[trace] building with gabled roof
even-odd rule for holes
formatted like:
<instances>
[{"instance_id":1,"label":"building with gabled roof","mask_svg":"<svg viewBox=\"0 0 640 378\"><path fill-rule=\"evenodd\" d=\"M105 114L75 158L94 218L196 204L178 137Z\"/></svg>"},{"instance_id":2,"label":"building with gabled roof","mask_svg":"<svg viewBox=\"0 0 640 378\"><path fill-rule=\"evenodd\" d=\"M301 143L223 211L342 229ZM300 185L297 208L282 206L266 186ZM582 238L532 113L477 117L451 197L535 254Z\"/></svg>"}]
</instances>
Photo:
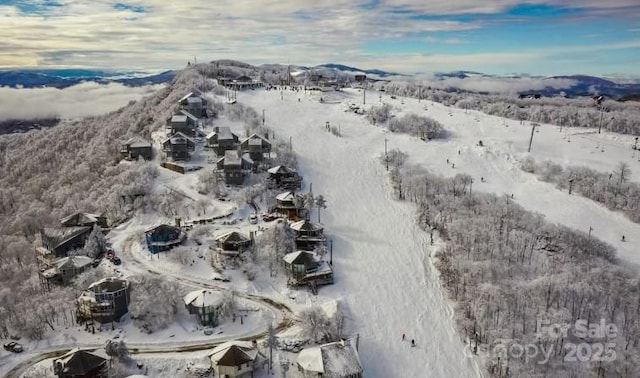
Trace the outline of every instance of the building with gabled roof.
<instances>
[{"instance_id":1,"label":"building with gabled roof","mask_svg":"<svg viewBox=\"0 0 640 378\"><path fill-rule=\"evenodd\" d=\"M140 157L146 160L151 160L153 155L152 150L152 144L148 141L139 136L136 136L131 138L121 145L120 151L123 158L129 160L136 160Z\"/></svg>"},{"instance_id":2,"label":"building with gabled roof","mask_svg":"<svg viewBox=\"0 0 640 378\"><path fill-rule=\"evenodd\" d=\"M250 172L254 165L254 163L247 154L240 156L237 150L227 150L222 158L219 159L216 164L218 170L222 170L224 174L225 183L229 185L242 185L244 181L245 176Z\"/></svg>"},{"instance_id":3,"label":"building with gabled roof","mask_svg":"<svg viewBox=\"0 0 640 378\"><path fill-rule=\"evenodd\" d=\"M39 250L42 255L49 255L55 257L65 257L69 251L77 249L83 248L89 235L92 231L92 227L86 226L81 226L79 227L67 227L45 228L40 232L40 238L43 248Z\"/></svg>"},{"instance_id":4,"label":"building with gabled roof","mask_svg":"<svg viewBox=\"0 0 640 378\"><path fill-rule=\"evenodd\" d=\"M306 210L303 205L303 196L292 191L289 191L278 194L276 197L276 204L271 212L276 212L284 215L289 219L298 219L306 214Z\"/></svg>"},{"instance_id":5,"label":"building with gabled roof","mask_svg":"<svg viewBox=\"0 0 640 378\"><path fill-rule=\"evenodd\" d=\"M286 254L283 258L285 264L285 268L289 276L288 283L291 286L296 286L307 285L315 288L320 285L333 284L333 271L331 266L327 262L322 260L314 253L307 251L297 251Z\"/></svg>"},{"instance_id":6,"label":"building with gabled roof","mask_svg":"<svg viewBox=\"0 0 640 378\"><path fill-rule=\"evenodd\" d=\"M302 373L304 377L341 378L362 378L363 372L362 364L357 351L351 342L345 340L303 349L299 354L296 360L298 371Z\"/></svg>"},{"instance_id":7,"label":"building with gabled roof","mask_svg":"<svg viewBox=\"0 0 640 378\"><path fill-rule=\"evenodd\" d=\"M219 156L223 156L226 150L236 150L239 145L239 136L232 132L230 128L225 126L216 126L213 132L209 133L206 137L206 142L208 147L214 150L215 153Z\"/></svg>"},{"instance_id":8,"label":"building with gabled roof","mask_svg":"<svg viewBox=\"0 0 640 378\"><path fill-rule=\"evenodd\" d=\"M200 324L202 325L214 327L218 325L219 317L219 312L224 300L222 295L220 292L207 289L200 289L188 293L183 298L185 306L190 314L196 315Z\"/></svg>"},{"instance_id":9,"label":"building with gabled roof","mask_svg":"<svg viewBox=\"0 0 640 378\"><path fill-rule=\"evenodd\" d=\"M77 275L89 269L93 263L93 259L86 256L68 256L56 260L40 268L39 275L43 284L49 284L53 283L58 284L67 284Z\"/></svg>"},{"instance_id":10,"label":"building with gabled roof","mask_svg":"<svg viewBox=\"0 0 640 378\"><path fill-rule=\"evenodd\" d=\"M195 149L195 141L190 138L182 132L177 132L171 136L163 142L163 150L174 160L189 160L191 154Z\"/></svg>"},{"instance_id":11,"label":"building with gabled roof","mask_svg":"<svg viewBox=\"0 0 640 378\"><path fill-rule=\"evenodd\" d=\"M208 103L207 100L200 96L199 96L192 92L189 93L182 97L178 102L181 108L182 109L187 111L195 116L199 118L207 117L207 107Z\"/></svg>"},{"instance_id":12,"label":"building with gabled roof","mask_svg":"<svg viewBox=\"0 0 640 378\"><path fill-rule=\"evenodd\" d=\"M92 227L96 225L103 228L107 228L107 219L105 215L99 214L95 214L79 212L65 217L60 220L62 226L67 227L78 227L87 226Z\"/></svg>"},{"instance_id":13,"label":"building with gabled roof","mask_svg":"<svg viewBox=\"0 0 640 378\"><path fill-rule=\"evenodd\" d=\"M76 315L78 322L94 322L105 323L119 321L122 316L128 312L128 305L130 302L130 284L127 280L115 277L109 277L93 283L80 295L76 302L77 308Z\"/></svg>"},{"instance_id":14,"label":"building with gabled roof","mask_svg":"<svg viewBox=\"0 0 640 378\"><path fill-rule=\"evenodd\" d=\"M253 161L261 161L264 159L264 155L270 153L272 148L271 142L259 135L254 133L240 143L240 150L244 153L248 153L250 157Z\"/></svg>"},{"instance_id":15,"label":"building with gabled roof","mask_svg":"<svg viewBox=\"0 0 640 378\"><path fill-rule=\"evenodd\" d=\"M161 224L145 231L145 240L149 251L153 254L163 251L169 250L181 244L187 237L186 233L179 227L165 224Z\"/></svg>"},{"instance_id":16,"label":"building with gabled roof","mask_svg":"<svg viewBox=\"0 0 640 378\"><path fill-rule=\"evenodd\" d=\"M75 349L53 360L53 370L55 375L59 378L108 378L108 359L97 354L84 350Z\"/></svg>"},{"instance_id":17,"label":"building with gabled roof","mask_svg":"<svg viewBox=\"0 0 640 378\"><path fill-rule=\"evenodd\" d=\"M215 347L209 354L212 368L216 377L241 378L247 378L253 376L254 367L260 354L258 350L256 342L242 341L229 341Z\"/></svg>"},{"instance_id":18,"label":"building with gabled roof","mask_svg":"<svg viewBox=\"0 0 640 378\"><path fill-rule=\"evenodd\" d=\"M301 188L302 178L295 169L286 166L280 165L271 168L267 170L268 175L267 182L267 186L270 188L278 188L286 190L298 190Z\"/></svg>"},{"instance_id":19,"label":"building with gabled roof","mask_svg":"<svg viewBox=\"0 0 640 378\"><path fill-rule=\"evenodd\" d=\"M323 228L320 224L312 222L308 220L301 220L290 224L290 228L296 233L296 248L310 251L316 248L316 247L326 245L327 239L323 232Z\"/></svg>"},{"instance_id":20,"label":"building with gabled roof","mask_svg":"<svg viewBox=\"0 0 640 378\"><path fill-rule=\"evenodd\" d=\"M234 231L230 231L215 238L216 245L215 246L216 257L219 262L227 262L240 256L240 254L251 246L253 240L241 233Z\"/></svg>"}]
</instances>

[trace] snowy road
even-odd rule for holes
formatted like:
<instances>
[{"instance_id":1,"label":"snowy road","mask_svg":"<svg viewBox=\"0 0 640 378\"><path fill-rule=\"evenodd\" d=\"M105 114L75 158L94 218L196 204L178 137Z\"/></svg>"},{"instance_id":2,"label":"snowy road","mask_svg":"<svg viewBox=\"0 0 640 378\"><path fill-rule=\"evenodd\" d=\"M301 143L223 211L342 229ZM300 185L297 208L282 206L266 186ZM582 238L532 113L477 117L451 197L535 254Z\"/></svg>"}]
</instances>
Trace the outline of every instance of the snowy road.
<instances>
[{"instance_id":1,"label":"snowy road","mask_svg":"<svg viewBox=\"0 0 640 378\"><path fill-rule=\"evenodd\" d=\"M312 181L314 194L322 194L327 199L327 209L321 213L327 235L333 242L336 284L320 289L320 295L330 298L344 298L355 322L354 332L360 335L360 354L367 377L473 377L481 375L475 359L466 357L464 345L455 328L450 305L439 285L436 271L429 261L430 249L425 240L428 236L415 226L414 205L393 201L384 166L376 159L384 149L385 133L350 113L344 113L344 108L336 104L321 104L306 96L302 102L294 101L298 94L285 92L284 101L274 92L240 93L237 99L258 109L266 109L267 123L282 139L292 137L293 148L298 155L299 169L307 185ZM326 120L339 127L344 138L339 138L325 131ZM410 339L415 339L417 347L410 347ZM400 341L403 333L407 335L407 341Z\"/></svg>"}]
</instances>

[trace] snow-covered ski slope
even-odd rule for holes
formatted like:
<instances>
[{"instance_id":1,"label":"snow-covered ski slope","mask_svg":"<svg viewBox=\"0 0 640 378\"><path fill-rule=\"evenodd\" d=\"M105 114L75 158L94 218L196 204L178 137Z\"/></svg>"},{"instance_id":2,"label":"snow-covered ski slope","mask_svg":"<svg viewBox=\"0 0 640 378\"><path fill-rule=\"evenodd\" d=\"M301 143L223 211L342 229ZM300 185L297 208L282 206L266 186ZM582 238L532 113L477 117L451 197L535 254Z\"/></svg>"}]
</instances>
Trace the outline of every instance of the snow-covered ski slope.
<instances>
[{"instance_id":1,"label":"snow-covered ski slope","mask_svg":"<svg viewBox=\"0 0 640 378\"><path fill-rule=\"evenodd\" d=\"M548 220L586 231L592 226L594 235L614 245L625 263L640 265L634 235L640 235L640 227L618 214L575 194L569 195L519 169L519 161L527 156L570 165L587 165L603 171L612 171L620 160L629 162L633 173L640 164L631 158L632 137L593 133L586 129L559 130L558 126L542 125L534 135L532 153L527 153L531 125L415 99L394 99L368 90L366 107L382 102L393 104L396 117L408 112L427 115L440 121L452 134L448 140L424 142L417 138L388 132L382 128L370 125L364 117L345 111L351 103L363 107L363 92L346 90L341 92L319 94L285 91L251 91L238 94L238 101L251 106L258 112L265 110L267 126L275 130L277 140L290 141L299 158L299 168L305 180L305 191L313 182L313 193L325 195L328 207L320 214L327 233L333 241L336 284L321 289L321 296L344 298L348 304L360 341L360 352L367 377L473 377L481 375L481 362L468 357L460 335L455 329L451 306L438 282L437 273L428 260L433 248L428 243L429 236L415 226L415 206L393 200L384 166L377 161L387 142L388 149L397 148L411 155L409 162L448 176L468 172L474 179L473 190L514 195L514 200L529 209L546 215ZM326 132L326 121L340 129L342 138ZM628 242L620 243L621 234L627 235ZM416 339L417 348L410 347L410 339ZM401 342L402 333L407 334L407 341ZM480 139L485 147L476 146Z\"/></svg>"}]
</instances>

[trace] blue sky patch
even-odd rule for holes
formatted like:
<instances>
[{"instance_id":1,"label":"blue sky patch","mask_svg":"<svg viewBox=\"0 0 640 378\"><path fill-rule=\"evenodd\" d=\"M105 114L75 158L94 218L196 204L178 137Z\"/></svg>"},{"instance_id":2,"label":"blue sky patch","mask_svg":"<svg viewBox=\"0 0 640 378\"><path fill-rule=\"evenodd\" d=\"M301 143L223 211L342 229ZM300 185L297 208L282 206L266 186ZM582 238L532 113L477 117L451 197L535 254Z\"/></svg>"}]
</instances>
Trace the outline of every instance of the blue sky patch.
<instances>
[{"instance_id":1,"label":"blue sky patch","mask_svg":"<svg viewBox=\"0 0 640 378\"><path fill-rule=\"evenodd\" d=\"M113 7L117 10L124 11L128 11L136 13L145 13L146 9L142 6L131 4L120 3L116 3Z\"/></svg>"},{"instance_id":2,"label":"blue sky patch","mask_svg":"<svg viewBox=\"0 0 640 378\"><path fill-rule=\"evenodd\" d=\"M21 13L32 15L46 15L52 10L63 6L64 5L58 2L59 1L51 0L35 1L31 0L11 0L7 1L0 1L4 5L13 6L17 8Z\"/></svg>"}]
</instances>

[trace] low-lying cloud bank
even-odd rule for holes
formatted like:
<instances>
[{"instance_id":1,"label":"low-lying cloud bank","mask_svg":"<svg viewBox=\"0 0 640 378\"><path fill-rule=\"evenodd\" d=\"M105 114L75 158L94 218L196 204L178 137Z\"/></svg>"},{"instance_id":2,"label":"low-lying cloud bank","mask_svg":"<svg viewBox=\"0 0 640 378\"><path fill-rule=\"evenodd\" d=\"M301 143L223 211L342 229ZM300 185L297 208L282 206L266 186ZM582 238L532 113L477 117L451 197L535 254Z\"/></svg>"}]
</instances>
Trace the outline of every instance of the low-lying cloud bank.
<instances>
[{"instance_id":1,"label":"low-lying cloud bank","mask_svg":"<svg viewBox=\"0 0 640 378\"><path fill-rule=\"evenodd\" d=\"M511 94L528 91L538 91L546 88L563 89L569 89L577 83L576 80L564 78L517 77L505 77L473 76L464 78L450 77L439 78L439 77L425 75L416 77L415 82L423 85L427 85L433 88L444 89L455 88L468 91L507 94Z\"/></svg>"},{"instance_id":2,"label":"low-lying cloud bank","mask_svg":"<svg viewBox=\"0 0 640 378\"><path fill-rule=\"evenodd\" d=\"M0 87L0 121L14 119L57 118L77 118L100 115L119 109L131 101L135 101L160 89L164 85L152 85L137 87L129 87L118 83L100 84L93 82L88 82L63 89L51 88L38 88L20 89L5 87Z\"/></svg>"}]
</instances>

